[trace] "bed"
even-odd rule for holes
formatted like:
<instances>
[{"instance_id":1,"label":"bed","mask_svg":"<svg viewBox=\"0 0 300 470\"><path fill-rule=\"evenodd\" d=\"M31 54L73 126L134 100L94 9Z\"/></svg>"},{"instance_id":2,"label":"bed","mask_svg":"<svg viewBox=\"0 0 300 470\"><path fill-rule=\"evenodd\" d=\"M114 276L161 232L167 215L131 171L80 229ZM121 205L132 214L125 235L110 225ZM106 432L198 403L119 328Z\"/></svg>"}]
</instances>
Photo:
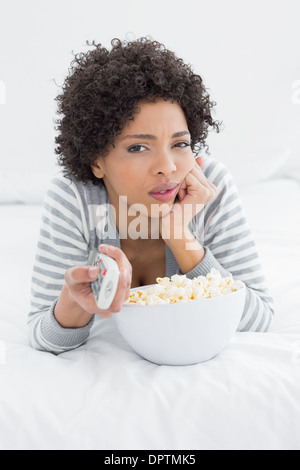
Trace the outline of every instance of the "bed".
<instances>
[{"instance_id":1,"label":"bed","mask_svg":"<svg viewBox=\"0 0 300 470\"><path fill-rule=\"evenodd\" d=\"M89 341L79 349L57 356L31 349L28 344L26 323L29 304L30 280L39 228L41 205L29 203L23 204L8 203L0 205L1 233L0 257L1 263L0 280L1 292L0 315L0 450L76 450L116 450L141 449L145 450L258 449L300 450L300 182L289 178L276 177L243 187L240 191L249 222L253 230L270 289L275 300L276 315L270 332L266 334L252 333L236 333L230 345L218 356L206 363L182 367L157 366L139 357L127 344L118 332L114 318L108 320L97 318Z\"/></svg>"}]
</instances>

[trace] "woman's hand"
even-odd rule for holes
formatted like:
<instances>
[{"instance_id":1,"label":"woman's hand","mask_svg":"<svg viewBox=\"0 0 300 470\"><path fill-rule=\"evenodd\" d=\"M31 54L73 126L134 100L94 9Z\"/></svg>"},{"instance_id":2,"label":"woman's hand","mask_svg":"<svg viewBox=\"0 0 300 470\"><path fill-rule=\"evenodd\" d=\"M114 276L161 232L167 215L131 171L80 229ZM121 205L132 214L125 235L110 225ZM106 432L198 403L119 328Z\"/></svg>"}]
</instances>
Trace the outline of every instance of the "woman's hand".
<instances>
[{"instance_id":1,"label":"woman's hand","mask_svg":"<svg viewBox=\"0 0 300 470\"><path fill-rule=\"evenodd\" d=\"M199 157L195 162L195 167L188 173L179 190L178 195L178 200L173 206L169 214L161 219L161 235L167 245L168 245L176 259L182 273L184 274L189 272L197 266L203 259L205 255L205 249L189 230L189 224L194 217L204 208L206 204L216 196L217 190L215 186L206 178L201 168L203 158Z\"/></svg>"},{"instance_id":2,"label":"woman's hand","mask_svg":"<svg viewBox=\"0 0 300 470\"><path fill-rule=\"evenodd\" d=\"M184 225L187 226L195 215L202 209L213 199L214 199L217 193L217 189L206 177L202 170L203 161L201 157L198 157L195 161L195 167L186 177L181 186L178 193L178 202L175 203L172 210L175 214L179 210L183 211L184 206L189 206L191 211L185 211L190 214L190 218L184 221Z\"/></svg>"},{"instance_id":3,"label":"woman's hand","mask_svg":"<svg viewBox=\"0 0 300 470\"><path fill-rule=\"evenodd\" d=\"M195 161L195 166L186 176L179 190L177 198L178 200L173 206L171 212L162 219L162 235L163 239L165 234L175 235L175 238L185 233L191 220L204 208L207 203L214 199L217 193L217 189L206 177L201 168L203 161L201 157L198 157Z\"/></svg>"},{"instance_id":4,"label":"woman's hand","mask_svg":"<svg viewBox=\"0 0 300 470\"><path fill-rule=\"evenodd\" d=\"M60 325L67 328L76 328L84 326L88 323L95 313L103 317L109 317L114 313L120 311L124 303L128 298L130 294L132 275L132 267L123 251L116 247L109 245L100 245L99 250L101 253L106 254L111 257L117 262L120 272L119 281L116 294L110 307L106 310L98 309L90 283L96 280L100 272L99 268L90 266L83 266L71 268L65 272L65 285L55 309L55 316Z\"/></svg>"}]
</instances>

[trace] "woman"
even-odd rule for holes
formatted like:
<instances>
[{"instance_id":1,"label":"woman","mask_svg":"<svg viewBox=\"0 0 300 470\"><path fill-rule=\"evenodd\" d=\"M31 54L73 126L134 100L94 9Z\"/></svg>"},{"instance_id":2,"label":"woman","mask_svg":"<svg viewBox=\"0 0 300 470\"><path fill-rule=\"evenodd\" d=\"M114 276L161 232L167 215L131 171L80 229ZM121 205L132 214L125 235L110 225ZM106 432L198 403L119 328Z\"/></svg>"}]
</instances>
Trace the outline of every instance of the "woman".
<instances>
[{"instance_id":1,"label":"woman","mask_svg":"<svg viewBox=\"0 0 300 470\"><path fill-rule=\"evenodd\" d=\"M206 274L213 268L218 269L223 276L232 276L243 281L247 287L246 301L240 331L267 331L273 315L272 301L267 290L253 239L245 219L237 192L230 175L223 165L209 158L197 158L199 150L205 148L209 128L220 129L210 113L213 106L200 76L193 73L190 67L157 42L143 38L129 43L113 39L111 51L93 43L94 48L86 53L76 56L58 101L61 118L58 122L57 151L63 171L54 178L45 199L41 230L32 282L32 307L29 316L30 341L33 347L57 354L78 347L88 339L95 314L107 317L120 310L132 287L155 283L157 277L171 276L176 273L183 274L190 278ZM96 305L90 284L98 277L99 269L91 266L93 257L97 249L115 259L119 266L120 276L116 295L109 310L101 310Z\"/></svg>"}]
</instances>

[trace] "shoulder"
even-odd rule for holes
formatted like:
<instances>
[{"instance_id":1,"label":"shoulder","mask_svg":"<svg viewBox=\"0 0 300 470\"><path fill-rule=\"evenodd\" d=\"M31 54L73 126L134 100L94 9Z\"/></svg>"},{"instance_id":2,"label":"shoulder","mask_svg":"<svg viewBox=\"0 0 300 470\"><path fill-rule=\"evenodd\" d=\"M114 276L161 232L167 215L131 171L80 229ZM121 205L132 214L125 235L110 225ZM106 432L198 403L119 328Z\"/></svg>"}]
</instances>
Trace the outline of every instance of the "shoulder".
<instances>
[{"instance_id":1,"label":"shoulder","mask_svg":"<svg viewBox=\"0 0 300 470\"><path fill-rule=\"evenodd\" d=\"M94 185L92 181L85 183L72 176L65 175L63 171L59 171L51 180L48 190L47 195L51 194L53 198L58 199L64 199L67 201L75 200L83 202L87 205L95 203L99 204L104 203L107 199L107 193L106 189L104 185Z\"/></svg>"},{"instance_id":2,"label":"shoulder","mask_svg":"<svg viewBox=\"0 0 300 470\"><path fill-rule=\"evenodd\" d=\"M225 164L220 161L214 159L210 157L202 157L203 159L204 165L203 163L202 169L206 177L212 182L216 185L224 178L228 179L232 179L232 176Z\"/></svg>"},{"instance_id":3,"label":"shoulder","mask_svg":"<svg viewBox=\"0 0 300 470\"><path fill-rule=\"evenodd\" d=\"M217 193L214 199L208 203L205 209L205 215L206 219L210 218L212 214L217 214L224 215L224 211L226 207L226 214L230 212L236 213L242 211L242 202L240 198L239 193L231 173L225 165L224 163L210 158L203 158L204 162L202 169L205 175L217 188Z\"/></svg>"},{"instance_id":4,"label":"shoulder","mask_svg":"<svg viewBox=\"0 0 300 470\"><path fill-rule=\"evenodd\" d=\"M204 163L202 169L205 175L217 188L219 190L232 188L232 190L237 191L237 189L235 185L234 180L231 173L225 165L225 164L212 158L208 157L202 157Z\"/></svg>"}]
</instances>

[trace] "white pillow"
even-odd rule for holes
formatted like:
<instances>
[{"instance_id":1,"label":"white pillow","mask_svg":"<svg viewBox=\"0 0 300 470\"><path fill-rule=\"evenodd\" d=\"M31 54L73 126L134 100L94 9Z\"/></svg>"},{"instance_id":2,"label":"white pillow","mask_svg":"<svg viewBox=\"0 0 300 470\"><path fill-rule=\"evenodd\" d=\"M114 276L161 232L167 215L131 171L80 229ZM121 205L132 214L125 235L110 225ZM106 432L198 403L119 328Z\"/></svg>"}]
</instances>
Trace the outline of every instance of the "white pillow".
<instances>
[{"instance_id":1,"label":"white pillow","mask_svg":"<svg viewBox=\"0 0 300 470\"><path fill-rule=\"evenodd\" d=\"M36 173L21 171L23 172L0 171L0 203L15 203L38 204L42 203L44 198L45 193L48 188L51 179L53 175L48 173Z\"/></svg>"},{"instance_id":2,"label":"white pillow","mask_svg":"<svg viewBox=\"0 0 300 470\"><path fill-rule=\"evenodd\" d=\"M229 155L216 156L217 159L223 162L231 173L237 186L242 187L247 186L272 178L280 173L285 166L290 157L290 149L275 149L266 151L260 150L254 153L250 153L246 151L239 154L233 153Z\"/></svg>"},{"instance_id":3,"label":"white pillow","mask_svg":"<svg viewBox=\"0 0 300 470\"><path fill-rule=\"evenodd\" d=\"M285 163L282 167L280 167L274 176L279 177L288 178L296 180L300 182L300 149L299 152L294 152L289 155L289 157Z\"/></svg>"}]
</instances>

